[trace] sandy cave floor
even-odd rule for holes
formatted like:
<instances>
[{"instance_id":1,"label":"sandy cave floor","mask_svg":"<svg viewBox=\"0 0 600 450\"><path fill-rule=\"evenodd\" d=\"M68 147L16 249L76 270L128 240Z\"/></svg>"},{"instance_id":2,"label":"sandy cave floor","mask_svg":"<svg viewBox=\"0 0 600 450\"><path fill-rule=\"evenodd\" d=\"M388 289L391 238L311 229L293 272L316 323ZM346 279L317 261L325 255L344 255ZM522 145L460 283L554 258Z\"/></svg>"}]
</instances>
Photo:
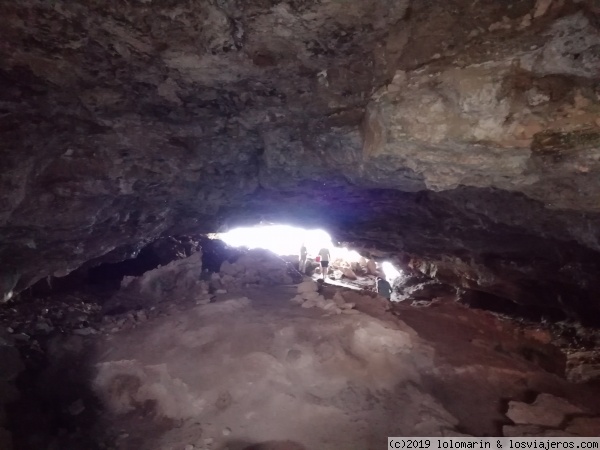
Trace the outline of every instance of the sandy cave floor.
<instances>
[{"instance_id":1,"label":"sandy cave floor","mask_svg":"<svg viewBox=\"0 0 600 450\"><path fill-rule=\"evenodd\" d=\"M71 352L70 358L85 358L88 381L106 409L92 429L100 448L124 450L251 450L327 450L332 449L365 450L386 448L387 436L502 435L502 426L512 424L505 414L510 400L530 402L541 392L567 399L593 416L600 414L600 387L569 383L563 378L565 357L554 347L546 343L545 334L525 330L488 312L471 310L452 302L417 308L398 303L391 305L379 297L326 284L324 295L330 299L340 289L347 301L356 303L356 314L331 315L318 308L306 309L289 302L296 292L295 286L244 289L243 296L228 292L209 305L174 304L167 315L154 317L130 329L94 336L71 336L61 343L58 354Z\"/></svg>"}]
</instances>

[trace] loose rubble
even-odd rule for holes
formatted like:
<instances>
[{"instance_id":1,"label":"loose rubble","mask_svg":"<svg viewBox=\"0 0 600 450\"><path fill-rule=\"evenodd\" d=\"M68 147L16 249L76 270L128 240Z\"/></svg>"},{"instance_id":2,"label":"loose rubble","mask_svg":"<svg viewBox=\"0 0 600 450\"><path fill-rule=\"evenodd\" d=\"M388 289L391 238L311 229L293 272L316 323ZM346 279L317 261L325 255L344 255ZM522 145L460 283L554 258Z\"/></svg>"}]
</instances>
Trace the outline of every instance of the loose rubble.
<instances>
[{"instance_id":1,"label":"loose rubble","mask_svg":"<svg viewBox=\"0 0 600 450\"><path fill-rule=\"evenodd\" d=\"M237 289L249 285L260 285L267 286L293 284L301 281L302 276L291 264L286 262L272 252L261 249L252 249L233 262L225 261L221 265L219 277L214 276L213 281L217 287L219 284L227 289Z\"/></svg>"},{"instance_id":2,"label":"loose rubble","mask_svg":"<svg viewBox=\"0 0 600 450\"><path fill-rule=\"evenodd\" d=\"M309 280L298 285L297 288L298 295L292 298L290 301L303 307L304 308L309 308L318 307L331 314L354 314L358 312L354 310L355 304L346 302L342 295L338 290L332 299L326 299L323 295L319 294L319 285L315 281Z\"/></svg>"},{"instance_id":3,"label":"loose rubble","mask_svg":"<svg viewBox=\"0 0 600 450\"><path fill-rule=\"evenodd\" d=\"M248 286L290 285L301 281L296 287L297 294L289 301L305 308L319 308L327 315L360 314L350 300L355 300L363 312L363 304L357 296L368 294L364 292L337 290L332 298L325 298L335 287L323 289L317 282L300 278L298 273L279 257L261 250L251 250L221 263L219 273L210 273L203 267L201 255L197 253L150 271L141 276L124 279L121 290L108 302L112 309L102 307L91 297L66 295L60 298L42 299L15 309L10 305L0 310L0 344L0 449L12 449L12 435L7 429L5 405L19 397L14 381L25 368L21 355L23 348L41 354L47 350L47 345L54 337L67 337L75 342L93 342L100 338L113 339L112 333L141 332L153 328L146 324L156 319L179 314L191 307L197 317L206 317L210 314L234 315L233 304L244 308L252 302L247 298L228 295L222 302L218 295L241 293ZM502 432L505 436L581 436L592 435L600 430L600 419L584 408L544 392L532 403L510 401L506 415L514 423L503 427ZM568 341L554 329L538 324L520 331L526 338L547 346L561 342L568 356L567 375L570 382L587 383L598 379L600 375L600 360L597 353L598 335L591 330L576 329L574 338ZM437 422L431 425L423 414L422 423L414 425L427 434L461 435L453 429L458 422L450 417L440 432ZM76 420L85 415L93 408L87 400L75 397L64 404L64 413ZM358 263L336 268L342 278L352 279L352 275L368 276L368 260L364 264ZM237 437L237 424L230 422L207 434L219 441L228 436ZM204 434L201 439L177 448L204 450L213 448L213 438ZM285 360L289 364L304 357L296 348L290 350ZM439 288L427 279L412 286ZM158 368L149 365L147 377L156 376ZM369 292L366 303L373 304L377 294ZM224 396L226 401L215 403L229 408L231 397ZM471 339L473 346L488 344L479 339ZM577 327L564 325L563 333ZM173 386L179 387L179 380L172 379ZM285 287L284 303L290 295ZM256 367L262 367L263 360L259 359ZM424 301L431 306L440 302ZM365 315L360 315L355 318L360 321ZM140 402L146 398L140 393ZM120 438L128 439L124 432ZM515 356L505 350L506 355Z\"/></svg>"},{"instance_id":4,"label":"loose rubble","mask_svg":"<svg viewBox=\"0 0 600 450\"><path fill-rule=\"evenodd\" d=\"M583 382L600 381L600 352L591 350L587 351L577 351L569 354L567 358L567 376L570 381L585 383Z\"/></svg>"},{"instance_id":5,"label":"loose rubble","mask_svg":"<svg viewBox=\"0 0 600 450\"><path fill-rule=\"evenodd\" d=\"M201 281L202 269L202 253L199 251L187 258L176 260L166 265L147 272L139 277L125 277L121 283L121 290L120 294L126 296L143 296L145 301L150 301L154 303L173 297L195 300L198 295L202 293L203 285Z\"/></svg>"},{"instance_id":6,"label":"loose rubble","mask_svg":"<svg viewBox=\"0 0 600 450\"><path fill-rule=\"evenodd\" d=\"M600 429L600 417L592 416L591 412L574 405L562 398L545 393L540 393L532 404L514 401L509 402L509 407L506 416L512 420L515 425L507 425L503 427L503 435L510 437L519 437L542 436L546 437L571 436L591 436L596 435Z\"/></svg>"}]
</instances>

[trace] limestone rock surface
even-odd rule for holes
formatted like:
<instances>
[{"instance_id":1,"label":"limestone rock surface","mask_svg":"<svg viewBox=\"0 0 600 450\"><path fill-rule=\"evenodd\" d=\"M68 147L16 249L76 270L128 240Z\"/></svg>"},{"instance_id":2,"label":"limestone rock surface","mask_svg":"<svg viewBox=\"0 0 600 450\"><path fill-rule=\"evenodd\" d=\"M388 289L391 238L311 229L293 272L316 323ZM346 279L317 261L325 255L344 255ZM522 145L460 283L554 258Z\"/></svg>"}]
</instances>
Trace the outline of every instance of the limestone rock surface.
<instances>
[{"instance_id":1,"label":"limestone rock surface","mask_svg":"<svg viewBox=\"0 0 600 450\"><path fill-rule=\"evenodd\" d=\"M490 294L506 302L569 318L598 318L600 291L595 279L600 271L600 37L597 2L513 0L509 2L459 0L418 2L378 0L232 0L199 2L24 0L0 4L0 157L0 294L6 300L47 276L63 277L84 264L97 265L104 259L127 259L158 236L211 232L239 224L274 221L326 228L338 239L396 255L418 256L445 283Z\"/></svg>"}]
</instances>

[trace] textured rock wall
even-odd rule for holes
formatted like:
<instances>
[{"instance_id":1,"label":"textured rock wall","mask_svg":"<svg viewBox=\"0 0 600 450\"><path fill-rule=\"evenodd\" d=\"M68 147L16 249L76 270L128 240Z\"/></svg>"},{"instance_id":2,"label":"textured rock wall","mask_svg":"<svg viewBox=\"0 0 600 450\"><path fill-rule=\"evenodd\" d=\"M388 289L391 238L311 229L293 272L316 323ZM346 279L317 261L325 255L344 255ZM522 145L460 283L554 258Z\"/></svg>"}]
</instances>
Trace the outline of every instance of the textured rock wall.
<instances>
[{"instance_id":1,"label":"textured rock wall","mask_svg":"<svg viewBox=\"0 0 600 450\"><path fill-rule=\"evenodd\" d=\"M594 274L599 247L600 95L599 2L558 0L470 1L309 0L76 2L25 0L0 4L0 120L2 168L0 175L0 284L2 292L19 291L44 276L65 274L86 262L124 259L161 233L216 231L219 226L268 218L330 226L343 239L386 250L418 255L454 282L517 301L579 311L598 311Z\"/></svg>"}]
</instances>

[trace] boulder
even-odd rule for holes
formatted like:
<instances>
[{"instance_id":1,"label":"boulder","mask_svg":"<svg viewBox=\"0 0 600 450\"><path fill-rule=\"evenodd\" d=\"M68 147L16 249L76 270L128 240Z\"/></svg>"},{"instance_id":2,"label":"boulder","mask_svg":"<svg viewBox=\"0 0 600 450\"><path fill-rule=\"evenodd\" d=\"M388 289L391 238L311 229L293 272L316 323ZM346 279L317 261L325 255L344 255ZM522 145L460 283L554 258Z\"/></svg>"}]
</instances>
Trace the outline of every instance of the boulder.
<instances>
[{"instance_id":1,"label":"boulder","mask_svg":"<svg viewBox=\"0 0 600 450\"><path fill-rule=\"evenodd\" d=\"M327 300L321 295L320 295L315 299L316 303L316 306L322 309L324 309L326 304L327 304Z\"/></svg>"},{"instance_id":2,"label":"boulder","mask_svg":"<svg viewBox=\"0 0 600 450\"><path fill-rule=\"evenodd\" d=\"M346 303L344 298L343 297L343 296L339 291L334 294L333 301L340 307Z\"/></svg>"},{"instance_id":3,"label":"boulder","mask_svg":"<svg viewBox=\"0 0 600 450\"><path fill-rule=\"evenodd\" d=\"M293 303L301 305L305 302L305 300L301 295L297 295L291 299L289 300Z\"/></svg>"},{"instance_id":4,"label":"boulder","mask_svg":"<svg viewBox=\"0 0 600 450\"><path fill-rule=\"evenodd\" d=\"M366 264L367 272L371 275L378 275L377 265L375 261L371 259L369 259Z\"/></svg>"},{"instance_id":5,"label":"boulder","mask_svg":"<svg viewBox=\"0 0 600 450\"><path fill-rule=\"evenodd\" d=\"M220 273L224 275L230 275L234 277L235 277L244 272L245 270L245 266L236 262L237 263L232 263L227 260L223 262L221 266Z\"/></svg>"},{"instance_id":6,"label":"boulder","mask_svg":"<svg viewBox=\"0 0 600 450\"><path fill-rule=\"evenodd\" d=\"M307 280L297 285L297 292L301 294L307 292L317 292L318 290L318 285L315 281L309 280Z\"/></svg>"},{"instance_id":7,"label":"boulder","mask_svg":"<svg viewBox=\"0 0 600 450\"><path fill-rule=\"evenodd\" d=\"M350 268L346 267L347 268L343 268L342 271L344 277L352 280L356 280L358 278L355 272Z\"/></svg>"},{"instance_id":8,"label":"boulder","mask_svg":"<svg viewBox=\"0 0 600 450\"><path fill-rule=\"evenodd\" d=\"M222 275L221 277L221 281L223 285L228 286L236 283L236 278L231 275L227 275Z\"/></svg>"},{"instance_id":9,"label":"boulder","mask_svg":"<svg viewBox=\"0 0 600 450\"><path fill-rule=\"evenodd\" d=\"M300 295L306 300L313 300L318 298L320 294L318 292L314 291L309 291L311 292L304 292Z\"/></svg>"},{"instance_id":10,"label":"boulder","mask_svg":"<svg viewBox=\"0 0 600 450\"><path fill-rule=\"evenodd\" d=\"M303 308L311 308L316 306L317 304L316 300L306 300L302 305Z\"/></svg>"},{"instance_id":11,"label":"boulder","mask_svg":"<svg viewBox=\"0 0 600 450\"><path fill-rule=\"evenodd\" d=\"M156 301L160 301L169 298L176 297L179 299L195 299L198 292L202 292L205 289L201 280L202 270L202 256L201 252L197 252L187 258L174 261L162 267L149 271L138 277L125 277L121 285L121 293L129 295L138 295L146 299L152 299Z\"/></svg>"},{"instance_id":12,"label":"boulder","mask_svg":"<svg viewBox=\"0 0 600 450\"><path fill-rule=\"evenodd\" d=\"M310 308L317 307L328 313L335 314L340 314L346 311L352 311L355 305L354 303L347 303L339 291L335 293L333 299L326 299L315 290L304 291L306 289L313 289L317 287L317 284L310 280L298 286L298 288L305 292L300 293L290 300L294 303L299 304L305 308ZM353 312L348 312L348 314L353 314Z\"/></svg>"},{"instance_id":13,"label":"boulder","mask_svg":"<svg viewBox=\"0 0 600 450\"><path fill-rule=\"evenodd\" d=\"M583 413L581 409L573 405L564 399L548 394L543 393L538 396L533 404L513 401L509 402L509 408L506 414L515 424L534 425L549 427L558 427L564 420L567 414Z\"/></svg>"},{"instance_id":14,"label":"boulder","mask_svg":"<svg viewBox=\"0 0 600 450\"><path fill-rule=\"evenodd\" d=\"M222 281L225 282L225 277L229 276L234 278L236 283L240 285L256 284L267 285L273 285L290 284L302 281L302 276L292 265L273 253L262 249L253 249L242 255L235 263L224 261L221 266Z\"/></svg>"}]
</instances>

